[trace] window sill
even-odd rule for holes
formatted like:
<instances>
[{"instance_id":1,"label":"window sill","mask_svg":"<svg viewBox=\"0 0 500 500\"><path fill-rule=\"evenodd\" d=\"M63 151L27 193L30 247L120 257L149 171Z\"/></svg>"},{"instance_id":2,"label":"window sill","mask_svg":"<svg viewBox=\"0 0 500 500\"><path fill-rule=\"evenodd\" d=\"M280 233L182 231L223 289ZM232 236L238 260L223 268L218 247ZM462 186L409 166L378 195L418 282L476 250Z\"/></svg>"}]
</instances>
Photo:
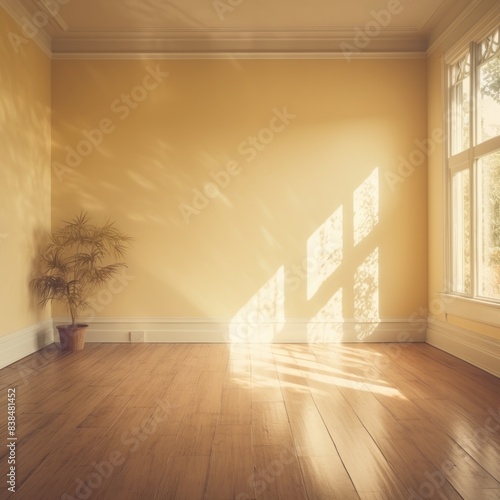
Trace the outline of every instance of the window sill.
<instances>
[{"instance_id":1,"label":"window sill","mask_svg":"<svg viewBox=\"0 0 500 500\"><path fill-rule=\"evenodd\" d=\"M481 300L462 297L457 295L447 294L441 294L444 305L445 313L451 315L474 321L491 325L496 327L500 327L500 304L495 302L490 302Z\"/></svg>"}]
</instances>

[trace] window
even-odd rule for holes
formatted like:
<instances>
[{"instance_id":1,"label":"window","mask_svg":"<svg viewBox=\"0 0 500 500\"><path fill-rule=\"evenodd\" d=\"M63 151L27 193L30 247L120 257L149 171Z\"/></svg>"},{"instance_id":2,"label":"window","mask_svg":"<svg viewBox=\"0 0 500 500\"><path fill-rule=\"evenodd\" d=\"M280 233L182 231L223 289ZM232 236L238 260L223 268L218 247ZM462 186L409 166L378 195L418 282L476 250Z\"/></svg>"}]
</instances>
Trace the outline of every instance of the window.
<instances>
[{"instance_id":1,"label":"window","mask_svg":"<svg viewBox=\"0 0 500 500\"><path fill-rule=\"evenodd\" d=\"M474 299L500 302L500 26L478 43L472 43L453 64L448 65L448 96L449 102L447 174L448 182L450 224L449 239L449 292Z\"/></svg>"}]
</instances>

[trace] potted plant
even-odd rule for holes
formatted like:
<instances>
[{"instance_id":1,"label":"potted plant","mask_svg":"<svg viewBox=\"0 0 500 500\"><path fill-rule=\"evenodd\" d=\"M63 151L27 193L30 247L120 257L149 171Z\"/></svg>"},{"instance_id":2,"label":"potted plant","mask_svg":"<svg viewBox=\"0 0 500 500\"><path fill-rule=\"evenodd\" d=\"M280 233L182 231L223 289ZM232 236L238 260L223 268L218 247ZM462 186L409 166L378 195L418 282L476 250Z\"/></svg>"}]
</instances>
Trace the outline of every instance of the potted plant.
<instances>
[{"instance_id":1,"label":"potted plant","mask_svg":"<svg viewBox=\"0 0 500 500\"><path fill-rule=\"evenodd\" d=\"M57 326L62 350L67 351L75 351L83 349L87 324L78 322L79 315L89 307L89 299L111 278L123 268L128 267L122 260L133 238L121 233L110 220L101 226L93 225L87 213L83 212L51 234L49 243L39 258L36 275L30 283L33 290L40 299L38 306L42 307L50 301L58 301L65 305L71 317L71 324Z\"/></svg>"}]
</instances>

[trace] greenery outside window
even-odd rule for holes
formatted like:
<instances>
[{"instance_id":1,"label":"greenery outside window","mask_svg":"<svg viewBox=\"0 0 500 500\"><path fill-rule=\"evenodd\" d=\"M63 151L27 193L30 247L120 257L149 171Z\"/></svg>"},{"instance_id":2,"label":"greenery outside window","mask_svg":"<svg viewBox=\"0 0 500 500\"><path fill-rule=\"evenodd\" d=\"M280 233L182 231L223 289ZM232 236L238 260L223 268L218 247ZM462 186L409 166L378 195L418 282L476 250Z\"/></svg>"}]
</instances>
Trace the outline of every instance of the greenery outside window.
<instances>
[{"instance_id":1,"label":"greenery outside window","mask_svg":"<svg viewBox=\"0 0 500 500\"><path fill-rule=\"evenodd\" d=\"M449 276L447 292L467 298L500 303L500 26L478 43L473 43L451 64L447 66L447 87L449 111L447 169L449 209Z\"/></svg>"}]
</instances>

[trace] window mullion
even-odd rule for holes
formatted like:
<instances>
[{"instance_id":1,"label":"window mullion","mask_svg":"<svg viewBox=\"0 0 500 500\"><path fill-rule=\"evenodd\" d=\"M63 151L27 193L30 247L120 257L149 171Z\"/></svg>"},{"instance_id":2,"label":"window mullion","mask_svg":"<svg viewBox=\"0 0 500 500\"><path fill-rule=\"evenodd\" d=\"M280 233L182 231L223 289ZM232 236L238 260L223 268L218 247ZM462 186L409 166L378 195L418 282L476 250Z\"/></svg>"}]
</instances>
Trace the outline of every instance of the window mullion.
<instances>
[{"instance_id":1,"label":"window mullion","mask_svg":"<svg viewBox=\"0 0 500 500\"><path fill-rule=\"evenodd\" d=\"M477 253L478 249L477 244L478 213L477 208L477 174L475 148L477 144L478 130L478 116L477 109L479 74L477 70L477 44L471 43L469 48L470 52L470 69L471 73L470 84L470 90L469 117L470 129L469 144L470 192L470 212L471 216L470 223L470 231L471 235L470 242L471 247L470 252L471 257L470 268L471 292L472 297L477 297L477 276L478 268Z\"/></svg>"},{"instance_id":2,"label":"window mullion","mask_svg":"<svg viewBox=\"0 0 500 500\"><path fill-rule=\"evenodd\" d=\"M446 227L444 241L445 251L443 252L444 258L444 278L443 289L448 293L453 292L454 288L453 279L452 238L452 210L451 205L452 201L451 190L451 184L450 159L452 150L451 146L453 130L450 130L452 121L452 99L450 90L451 74L451 68L443 59L442 66L442 79L444 83L442 90L442 97L445 107L443 117L443 129L445 133L446 154L443 157L443 193L445 201L444 206L444 227Z\"/></svg>"},{"instance_id":3,"label":"window mullion","mask_svg":"<svg viewBox=\"0 0 500 500\"><path fill-rule=\"evenodd\" d=\"M467 300L488 300L500 303L500 239L498 234L500 197L498 185L500 178L500 124L497 118L500 104L495 89L499 60L489 60L498 56L500 33L498 26L495 32L477 43L469 43L469 50L451 65L447 65L444 102L447 106L447 150L444 172L446 204L446 281L445 288Z\"/></svg>"}]
</instances>

